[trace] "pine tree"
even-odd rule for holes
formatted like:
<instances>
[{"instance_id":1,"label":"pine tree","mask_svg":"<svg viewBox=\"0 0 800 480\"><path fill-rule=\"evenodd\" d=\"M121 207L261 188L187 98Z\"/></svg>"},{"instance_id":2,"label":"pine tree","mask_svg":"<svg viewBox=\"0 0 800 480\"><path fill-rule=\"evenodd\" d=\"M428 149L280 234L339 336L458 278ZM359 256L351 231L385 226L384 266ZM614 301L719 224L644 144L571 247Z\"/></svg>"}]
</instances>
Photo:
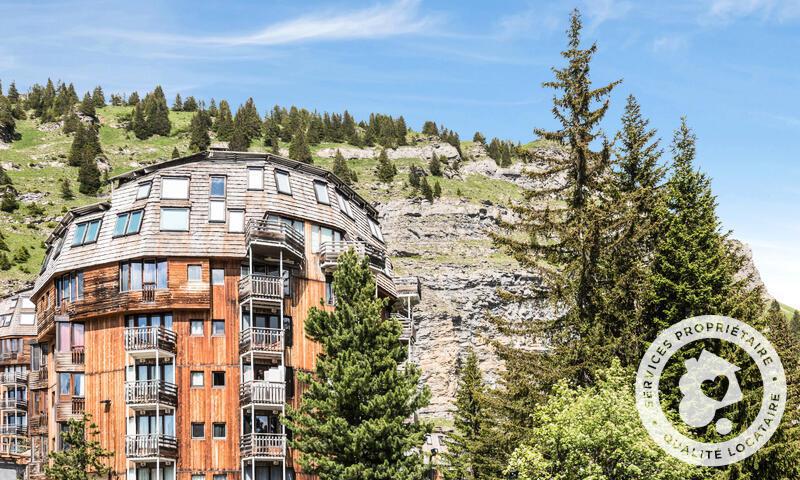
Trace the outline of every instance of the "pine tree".
<instances>
[{"instance_id":1,"label":"pine tree","mask_svg":"<svg viewBox=\"0 0 800 480\"><path fill-rule=\"evenodd\" d=\"M15 264L21 265L27 262L30 258L30 253L28 249L24 244L15 250L13 260Z\"/></svg>"},{"instance_id":2,"label":"pine tree","mask_svg":"<svg viewBox=\"0 0 800 480\"><path fill-rule=\"evenodd\" d=\"M17 198L12 189L6 188L0 200L0 210L9 213L13 212L19 208L19 204Z\"/></svg>"},{"instance_id":3,"label":"pine tree","mask_svg":"<svg viewBox=\"0 0 800 480\"><path fill-rule=\"evenodd\" d=\"M331 312L316 308L310 310L305 326L307 336L320 344L323 352L318 357L314 374L299 373L300 381L306 385L299 408L289 408L287 418L294 437L289 444L299 452L299 462L305 472L319 476L320 480L416 480L422 478L426 470L420 450L426 434L430 431L429 425L409 420L415 412L427 404L430 392L419 388L420 370L411 363L399 368L407 359L407 350L399 341L401 326L398 321L381 316L386 303L375 296L375 281L366 258L359 259L352 251L341 255L334 276L336 309Z\"/></svg>"},{"instance_id":4,"label":"pine tree","mask_svg":"<svg viewBox=\"0 0 800 480\"><path fill-rule=\"evenodd\" d=\"M8 256L5 252L1 252L3 253L0 253L0 270L5 271L7 271L11 269L13 265L12 264L8 257Z\"/></svg>"},{"instance_id":5,"label":"pine tree","mask_svg":"<svg viewBox=\"0 0 800 480\"><path fill-rule=\"evenodd\" d=\"M207 150L210 144L210 138L208 132L210 126L211 120L206 111L201 110L193 115L190 125L190 140L189 149L194 152L197 152Z\"/></svg>"},{"instance_id":6,"label":"pine tree","mask_svg":"<svg viewBox=\"0 0 800 480\"><path fill-rule=\"evenodd\" d=\"M197 101L193 96L189 96L183 103L183 107L182 110L188 112L195 112L199 110L199 105Z\"/></svg>"},{"instance_id":7,"label":"pine tree","mask_svg":"<svg viewBox=\"0 0 800 480\"><path fill-rule=\"evenodd\" d=\"M500 166L506 168L512 165L511 153L509 148L504 148L502 149Z\"/></svg>"},{"instance_id":8,"label":"pine tree","mask_svg":"<svg viewBox=\"0 0 800 480\"><path fill-rule=\"evenodd\" d=\"M432 136L438 136L439 132L438 128L435 122L431 121L426 121L423 125L422 130L422 134Z\"/></svg>"},{"instance_id":9,"label":"pine tree","mask_svg":"<svg viewBox=\"0 0 800 480\"><path fill-rule=\"evenodd\" d=\"M347 185L351 185L354 183L354 179L352 177L352 173L339 149L337 149L333 164L332 170L335 175Z\"/></svg>"},{"instance_id":10,"label":"pine tree","mask_svg":"<svg viewBox=\"0 0 800 480\"><path fill-rule=\"evenodd\" d=\"M216 117L218 113L218 110L216 102L214 98L211 98L208 109L208 112L211 117Z\"/></svg>"},{"instance_id":11,"label":"pine tree","mask_svg":"<svg viewBox=\"0 0 800 480\"><path fill-rule=\"evenodd\" d=\"M427 180L427 177L423 176L420 181L420 185L419 189L423 197L431 203L433 203L434 197L433 191L430 186Z\"/></svg>"},{"instance_id":12,"label":"pine tree","mask_svg":"<svg viewBox=\"0 0 800 480\"><path fill-rule=\"evenodd\" d=\"M177 93L174 100L172 108L173 111L182 111L183 109L183 102L180 93Z\"/></svg>"},{"instance_id":13,"label":"pine tree","mask_svg":"<svg viewBox=\"0 0 800 480\"><path fill-rule=\"evenodd\" d=\"M106 102L103 90L101 86L96 86L93 91L92 98L93 103L96 108L102 108L106 106Z\"/></svg>"},{"instance_id":14,"label":"pine tree","mask_svg":"<svg viewBox=\"0 0 800 480\"><path fill-rule=\"evenodd\" d=\"M389 159L386 149L382 149L377 160L375 171L376 176L381 183L391 183L397 173L396 168L393 163Z\"/></svg>"},{"instance_id":15,"label":"pine tree","mask_svg":"<svg viewBox=\"0 0 800 480\"><path fill-rule=\"evenodd\" d=\"M240 122L235 122L232 131L230 138L229 145L229 149L233 151L246 151L249 149L250 143L249 139L247 138L245 128L238 123Z\"/></svg>"},{"instance_id":16,"label":"pine tree","mask_svg":"<svg viewBox=\"0 0 800 480\"><path fill-rule=\"evenodd\" d=\"M408 182L411 187L416 189L420 187L420 177L417 166L413 165L409 169L409 175Z\"/></svg>"},{"instance_id":17,"label":"pine tree","mask_svg":"<svg viewBox=\"0 0 800 480\"><path fill-rule=\"evenodd\" d=\"M484 392L483 378L478 366L477 354L470 348L460 372L458 387L455 398L455 411L453 415L454 431L448 435L446 442L447 452L443 454L445 462L444 475L445 480L480 480L485 478L475 460L476 445L482 437L484 418L482 411L482 399Z\"/></svg>"},{"instance_id":18,"label":"pine tree","mask_svg":"<svg viewBox=\"0 0 800 480\"><path fill-rule=\"evenodd\" d=\"M62 199L67 200L71 200L75 198L73 191L72 191L70 182L68 178L63 178L60 182L60 187L61 195Z\"/></svg>"},{"instance_id":19,"label":"pine tree","mask_svg":"<svg viewBox=\"0 0 800 480\"><path fill-rule=\"evenodd\" d=\"M144 104L144 113L148 134L152 135L169 136L171 128L171 123L169 119L169 109L161 86L157 86L145 99Z\"/></svg>"},{"instance_id":20,"label":"pine tree","mask_svg":"<svg viewBox=\"0 0 800 480\"><path fill-rule=\"evenodd\" d=\"M53 451L49 455L51 463L45 467L45 473L48 478L53 478L73 480L89 480L93 478L101 478L111 474L111 469L107 464L109 459L113 457L113 452L104 450L97 438L100 432L96 424L92 422L90 415L85 414L81 420L70 419L65 430L60 433L62 444L69 445L69 448Z\"/></svg>"},{"instance_id":21,"label":"pine tree","mask_svg":"<svg viewBox=\"0 0 800 480\"><path fill-rule=\"evenodd\" d=\"M439 157L436 153L433 153L431 159L429 163L429 171L432 176L440 177L442 174L441 163Z\"/></svg>"},{"instance_id":22,"label":"pine tree","mask_svg":"<svg viewBox=\"0 0 800 480\"><path fill-rule=\"evenodd\" d=\"M485 137L484 136L481 132L477 131L476 131L473 137L473 142L483 144L485 145L486 141Z\"/></svg>"},{"instance_id":23,"label":"pine tree","mask_svg":"<svg viewBox=\"0 0 800 480\"><path fill-rule=\"evenodd\" d=\"M181 157L180 156L180 152L178 151L177 146L175 147L174 147L171 153L171 158L173 159Z\"/></svg>"},{"instance_id":24,"label":"pine tree","mask_svg":"<svg viewBox=\"0 0 800 480\"><path fill-rule=\"evenodd\" d=\"M138 101L135 105L131 120L130 127L136 137L141 140L147 139L150 135L148 125L144 115L144 107L142 103Z\"/></svg>"},{"instance_id":25,"label":"pine tree","mask_svg":"<svg viewBox=\"0 0 800 480\"><path fill-rule=\"evenodd\" d=\"M65 116L64 123L62 129L64 134L76 133L81 122L77 115L71 111Z\"/></svg>"},{"instance_id":26,"label":"pine tree","mask_svg":"<svg viewBox=\"0 0 800 480\"><path fill-rule=\"evenodd\" d=\"M140 99L139 95L137 91L135 91L131 93L131 94L128 98L128 106L134 106L140 103Z\"/></svg>"},{"instance_id":27,"label":"pine tree","mask_svg":"<svg viewBox=\"0 0 800 480\"><path fill-rule=\"evenodd\" d=\"M395 132L397 145L404 146L402 145L407 145L407 137L408 129L404 117L400 116L397 120L395 127Z\"/></svg>"},{"instance_id":28,"label":"pine tree","mask_svg":"<svg viewBox=\"0 0 800 480\"><path fill-rule=\"evenodd\" d=\"M0 166L0 186L10 186L14 184L8 174L2 166Z\"/></svg>"},{"instance_id":29,"label":"pine tree","mask_svg":"<svg viewBox=\"0 0 800 480\"><path fill-rule=\"evenodd\" d=\"M434 183L433 192L433 196L436 198L441 198L442 193L442 189L438 180L437 179Z\"/></svg>"},{"instance_id":30,"label":"pine tree","mask_svg":"<svg viewBox=\"0 0 800 480\"><path fill-rule=\"evenodd\" d=\"M250 96L243 106L241 106L237 112L237 117L241 115L243 116L242 123L245 129L245 133L249 141L260 138L262 125L261 118L257 110L253 99Z\"/></svg>"},{"instance_id":31,"label":"pine tree","mask_svg":"<svg viewBox=\"0 0 800 480\"><path fill-rule=\"evenodd\" d=\"M78 175L79 187L80 192L87 195L95 195L101 187L101 173L98 168L94 157L87 152L84 157L79 169Z\"/></svg>"},{"instance_id":32,"label":"pine tree","mask_svg":"<svg viewBox=\"0 0 800 480\"><path fill-rule=\"evenodd\" d=\"M219 113L216 117L213 129L219 139L223 141L230 141L233 134L234 123L229 104L226 100L221 100L219 104Z\"/></svg>"},{"instance_id":33,"label":"pine tree","mask_svg":"<svg viewBox=\"0 0 800 480\"><path fill-rule=\"evenodd\" d=\"M0 251L4 251L6 252L10 251L10 250L5 240L5 236L0 231Z\"/></svg>"},{"instance_id":34,"label":"pine tree","mask_svg":"<svg viewBox=\"0 0 800 480\"><path fill-rule=\"evenodd\" d=\"M14 113L14 108L9 100L5 97L0 95L0 138L4 141L13 140L16 136L16 123Z\"/></svg>"},{"instance_id":35,"label":"pine tree","mask_svg":"<svg viewBox=\"0 0 800 480\"><path fill-rule=\"evenodd\" d=\"M68 156L68 164L71 166L80 166L83 158L84 147L86 143L86 128L81 121L79 122L72 142Z\"/></svg>"},{"instance_id":36,"label":"pine tree","mask_svg":"<svg viewBox=\"0 0 800 480\"><path fill-rule=\"evenodd\" d=\"M313 160L310 149L306 142L305 135L301 127L294 134L289 149L289 157L294 160L309 164L313 164Z\"/></svg>"},{"instance_id":37,"label":"pine tree","mask_svg":"<svg viewBox=\"0 0 800 480\"><path fill-rule=\"evenodd\" d=\"M93 100L88 91L81 102L79 111L85 116L92 118L96 118L96 114L95 105Z\"/></svg>"},{"instance_id":38,"label":"pine tree","mask_svg":"<svg viewBox=\"0 0 800 480\"><path fill-rule=\"evenodd\" d=\"M16 105L19 101L19 93L16 87L15 82L14 83L13 80L9 86L8 91L6 96L11 103Z\"/></svg>"}]
</instances>

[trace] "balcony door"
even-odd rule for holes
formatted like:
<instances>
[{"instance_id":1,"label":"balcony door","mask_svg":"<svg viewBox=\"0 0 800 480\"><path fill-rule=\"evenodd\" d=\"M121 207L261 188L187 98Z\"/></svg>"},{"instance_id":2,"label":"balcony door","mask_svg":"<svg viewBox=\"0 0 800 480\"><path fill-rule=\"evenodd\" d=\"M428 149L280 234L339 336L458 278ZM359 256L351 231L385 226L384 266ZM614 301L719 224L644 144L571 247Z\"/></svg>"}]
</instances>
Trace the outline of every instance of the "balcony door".
<instances>
[{"instance_id":1,"label":"balcony door","mask_svg":"<svg viewBox=\"0 0 800 480\"><path fill-rule=\"evenodd\" d=\"M255 480L283 480L283 470L281 466L256 465L255 470ZM252 469L247 465L244 470L244 480L252 480ZM288 469L286 479L290 480L294 478L293 474L290 477L290 472Z\"/></svg>"},{"instance_id":2,"label":"balcony door","mask_svg":"<svg viewBox=\"0 0 800 480\"><path fill-rule=\"evenodd\" d=\"M56 350L61 353L68 353L77 350L82 350L84 347L84 335L85 331L84 324L82 323L59 322L57 332L57 341Z\"/></svg>"},{"instance_id":3,"label":"balcony door","mask_svg":"<svg viewBox=\"0 0 800 480\"><path fill-rule=\"evenodd\" d=\"M162 326L169 330L173 330L173 317L171 313L161 314L155 313L157 314L150 314L132 315L127 317L127 327L149 327L153 326L158 327Z\"/></svg>"},{"instance_id":4,"label":"balcony door","mask_svg":"<svg viewBox=\"0 0 800 480\"><path fill-rule=\"evenodd\" d=\"M130 470L128 480L159 480L157 476L157 470L155 465L149 465L147 466L139 466L134 470ZM162 464L160 467L161 480L175 480L174 466L170 464Z\"/></svg>"},{"instance_id":5,"label":"balcony door","mask_svg":"<svg viewBox=\"0 0 800 480\"><path fill-rule=\"evenodd\" d=\"M278 315L274 315L256 312L252 326L255 328L260 328L281 329L282 326ZM251 328L249 312L244 311L242 317L242 328L243 330Z\"/></svg>"},{"instance_id":6,"label":"balcony door","mask_svg":"<svg viewBox=\"0 0 800 480\"><path fill-rule=\"evenodd\" d=\"M129 365L125 376L127 381L142 381L155 380L159 379L171 383L175 383L175 372L174 365L170 359L169 363L162 363L157 366L153 363L140 363L136 365Z\"/></svg>"},{"instance_id":7,"label":"balcony door","mask_svg":"<svg viewBox=\"0 0 800 480\"><path fill-rule=\"evenodd\" d=\"M254 416L255 424L255 429L253 429L253 417L248 410L244 417L244 429L245 433L268 434L278 434L282 433L280 421L278 416L264 413L256 412Z\"/></svg>"},{"instance_id":8,"label":"balcony door","mask_svg":"<svg viewBox=\"0 0 800 480\"><path fill-rule=\"evenodd\" d=\"M134 416L128 417L127 430L128 435L146 435L158 433L169 436L175 436L175 432L174 415L170 414L162 414L157 417L154 411ZM160 429L155 428L160 425Z\"/></svg>"}]
</instances>

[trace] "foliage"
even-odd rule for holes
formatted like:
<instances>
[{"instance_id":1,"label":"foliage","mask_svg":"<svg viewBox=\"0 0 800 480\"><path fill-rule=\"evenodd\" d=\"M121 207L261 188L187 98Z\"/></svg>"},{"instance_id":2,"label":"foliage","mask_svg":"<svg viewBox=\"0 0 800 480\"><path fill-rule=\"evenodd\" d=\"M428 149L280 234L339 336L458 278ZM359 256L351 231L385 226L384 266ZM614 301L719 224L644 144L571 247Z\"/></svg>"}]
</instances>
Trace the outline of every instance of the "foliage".
<instances>
[{"instance_id":1,"label":"foliage","mask_svg":"<svg viewBox=\"0 0 800 480\"><path fill-rule=\"evenodd\" d=\"M219 112L215 119L213 129L219 139L223 141L230 141L233 134L234 124L230 106L226 100L221 100L219 106Z\"/></svg>"},{"instance_id":2,"label":"foliage","mask_svg":"<svg viewBox=\"0 0 800 480\"><path fill-rule=\"evenodd\" d=\"M482 404L484 392L483 377L478 367L477 354L470 348L460 371L458 388L455 396L454 431L448 435L446 442L447 452L443 454L445 465L443 471L445 480L479 480L485 478L477 460L477 449L483 437L484 416Z\"/></svg>"},{"instance_id":3,"label":"foliage","mask_svg":"<svg viewBox=\"0 0 800 480\"><path fill-rule=\"evenodd\" d=\"M353 185L357 181L357 177L355 171L349 168L346 161L341 153L339 149L337 149L332 168L332 172L347 185Z\"/></svg>"},{"instance_id":4,"label":"foliage","mask_svg":"<svg viewBox=\"0 0 800 480\"><path fill-rule=\"evenodd\" d=\"M101 173L97 166L95 158L89 155L85 155L78 172L79 192L80 192L86 195L94 195L99 191L101 184Z\"/></svg>"},{"instance_id":5,"label":"foliage","mask_svg":"<svg viewBox=\"0 0 800 480\"><path fill-rule=\"evenodd\" d=\"M378 157L377 164L375 168L375 174L379 181L383 183L391 183L397 173L396 166L389 159L386 149L382 149Z\"/></svg>"},{"instance_id":6,"label":"foliage","mask_svg":"<svg viewBox=\"0 0 800 480\"><path fill-rule=\"evenodd\" d=\"M2 195L0 199L0 211L11 213L19 208L19 203L15 194L12 189L6 188Z\"/></svg>"},{"instance_id":7,"label":"foliage","mask_svg":"<svg viewBox=\"0 0 800 480\"><path fill-rule=\"evenodd\" d=\"M61 442L68 447L58 451L52 451L49 455L52 464L45 467L45 473L47 477L62 480L86 480L111 474L111 468L107 465L108 459L113 458L113 453L102 448L99 441L95 439L100 433L97 425L92 422L90 415L85 414L80 420L72 419L68 421L66 430L61 433Z\"/></svg>"},{"instance_id":8,"label":"foliage","mask_svg":"<svg viewBox=\"0 0 800 480\"><path fill-rule=\"evenodd\" d=\"M92 102L95 108L101 108L106 106L106 102L103 90L101 86L96 86L93 91L92 96Z\"/></svg>"},{"instance_id":9,"label":"foliage","mask_svg":"<svg viewBox=\"0 0 800 480\"><path fill-rule=\"evenodd\" d=\"M434 198L433 190L430 186L426 176L423 176L420 180L420 185L419 187L420 193L428 202L432 203Z\"/></svg>"},{"instance_id":10,"label":"foliage","mask_svg":"<svg viewBox=\"0 0 800 480\"><path fill-rule=\"evenodd\" d=\"M341 256L334 277L335 311L327 311L323 308L311 308L305 326L308 337L321 345L322 351L318 358L314 375L302 373L298 377L306 386L298 409L288 408L287 424L294 433L291 446L299 451L299 463L307 473L318 475L321 480L415 480L421 478L425 469L420 448L429 429L427 424L407 421L415 412L427 404L429 397L427 389L419 390L420 371L415 365L406 363L408 351L399 340L402 327L397 320L381 316L386 303L375 296L375 281L366 258L359 259L351 250Z\"/></svg>"},{"instance_id":11,"label":"foliage","mask_svg":"<svg viewBox=\"0 0 800 480\"><path fill-rule=\"evenodd\" d=\"M178 158L180 157L180 153L177 147L173 147L170 158L173 159Z\"/></svg>"},{"instance_id":12,"label":"foliage","mask_svg":"<svg viewBox=\"0 0 800 480\"><path fill-rule=\"evenodd\" d=\"M432 190L433 196L433 197L437 198L441 198L442 190L440 184L438 180L434 181L434 186Z\"/></svg>"},{"instance_id":13,"label":"foliage","mask_svg":"<svg viewBox=\"0 0 800 480\"><path fill-rule=\"evenodd\" d=\"M305 163L312 164L313 160L310 149L306 141L305 134L300 128L293 136L289 149L289 157L297 161Z\"/></svg>"},{"instance_id":14,"label":"foliage","mask_svg":"<svg viewBox=\"0 0 800 480\"><path fill-rule=\"evenodd\" d=\"M439 157L436 153L433 153L430 161L428 167L429 167L429 171L432 176L441 177L442 173L441 163Z\"/></svg>"},{"instance_id":15,"label":"foliage","mask_svg":"<svg viewBox=\"0 0 800 480\"><path fill-rule=\"evenodd\" d=\"M66 178L62 178L60 182L60 186L61 196L64 200L71 200L75 198L74 192L72 191L70 181Z\"/></svg>"},{"instance_id":16,"label":"foliage","mask_svg":"<svg viewBox=\"0 0 800 480\"><path fill-rule=\"evenodd\" d=\"M210 144L210 137L208 132L211 126L211 118L205 110L201 110L196 112L191 121L190 126L190 140L189 149L194 152L197 152L207 150Z\"/></svg>"},{"instance_id":17,"label":"foliage","mask_svg":"<svg viewBox=\"0 0 800 480\"><path fill-rule=\"evenodd\" d=\"M438 128L435 122L431 121L425 121L422 128L421 133L425 135L438 136L439 132Z\"/></svg>"},{"instance_id":18,"label":"foliage","mask_svg":"<svg viewBox=\"0 0 800 480\"><path fill-rule=\"evenodd\" d=\"M473 137L473 142L483 144L484 144L485 146L486 140L485 136L481 133L482 132L476 131Z\"/></svg>"}]
</instances>

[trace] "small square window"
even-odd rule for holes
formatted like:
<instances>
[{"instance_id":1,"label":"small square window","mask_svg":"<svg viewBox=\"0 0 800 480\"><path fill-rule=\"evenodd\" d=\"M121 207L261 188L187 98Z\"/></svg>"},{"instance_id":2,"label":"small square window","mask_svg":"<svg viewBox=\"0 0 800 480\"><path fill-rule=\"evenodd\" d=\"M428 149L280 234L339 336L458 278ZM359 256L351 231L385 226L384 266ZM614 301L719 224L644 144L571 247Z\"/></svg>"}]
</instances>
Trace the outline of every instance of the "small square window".
<instances>
[{"instance_id":1,"label":"small square window","mask_svg":"<svg viewBox=\"0 0 800 480\"><path fill-rule=\"evenodd\" d=\"M244 232L244 218L245 212L242 210L229 210L228 214L229 220L229 227L228 231L232 233L240 233Z\"/></svg>"},{"instance_id":2,"label":"small square window","mask_svg":"<svg viewBox=\"0 0 800 480\"><path fill-rule=\"evenodd\" d=\"M225 197L226 191L226 178L223 176L211 176L210 187L210 196L215 197Z\"/></svg>"},{"instance_id":3,"label":"small square window","mask_svg":"<svg viewBox=\"0 0 800 480\"><path fill-rule=\"evenodd\" d=\"M193 422L191 425L192 438L197 439L201 439L205 437L204 428L206 424L198 422L197 423Z\"/></svg>"},{"instance_id":4,"label":"small square window","mask_svg":"<svg viewBox=\"0 0 800 480\"><path fill-rule=\"evenodd\" d=\"M205 475L201 474L192 474L191 476L191 480L205 480Z\"/></svg>"},{"instance_id":5,"label":"small square window","mask_svg":"<svg viewBox=\"0 0 800 480\"><path fill-rule=\"evenodd\" d=\"M314 183L314 189L317 202L323 204L330 205L330 201L328 193L328 188L327 183L316 181Z\"/></svg>"},{"instance_id":6,"label":"small square window","mask_svg":"<svg viewBox=\"0 0 800 480\"><path fill-rule=\"evenodd\" d=\"M225 206L226 202L223 200L211 200L209 203L209 222L225 222Z\"/></svg>"},{"instance_id":7,"label":"small square window","mask_svg":"<svg viewBox=\"0 0 800 480\"><path fill-rule=\"evenodd\" d=\"M203 320L194 319L196 320L190 320L190 334L193 336L204 336L204 329Z\"/></svg>"},{"instance_id":8,"label":"small square window","mask_svg":"<svg viewBox=\"0 0 800 480\"><path fill-rule=\"evenodd\" d=\"M290 183L289 173L279 170L275 170L275 178L277 190L280 193L292 195Z\"/></svg>"},{"instance_id":9,"label":"small square window","mask_svg":"<svg viewBox=\"0 0 800 480\"><path fill-rule=\"evenodd\" d=\"M166 177L162 179L162 184L161 199L189 199L189 178L174 178Z\"/></svg>"},{"instance_id":10,"label":"small square window","mask_svg":"<svg viewBox=\"0 0 800 480\"><path fill-rule=\"evenodd\" d=\"M248 190L263 190L263 168L248 168Z\"/></svg>"},{"instance_id":11,"label":"small square window","mask_svg":"<svg viewBox=\"0 0 800 480\"><path fill-rule=\"evenodd\" d=\"M137 200L147 198L149 197L151 188L152 182L147 182L139 184L137 191L136 198Z\"/></svg>"},{"instance_id":12,"label":"small square window","mask_svg":"<svg viewBox=\"0 0 800 480\"><path fill-rule=\"evenodd\" d=\"M212 285L224 285L224 269L212 269Z\"/></svg>"},{"instance_id":13,"label":"small square window","mask_svg":"<svg viewBox=\"0 0 800 480\"><path fill-rule=\"evenodd\" d=\"M225 336L225 320L212 320L212 336Z\"/></svg>"},{"instance_id":14,"label":"small square window","mask_svg":"<svg viewBox=\"0 0 800 480\"><path fill-rule=\"evenodd\" d=\"M188 281L193 283L202 281L202 265L188 265Z\"/></svg>"},{"instance_id":15,"label":"small square window","mask_svg":"<svg viewBox=\"0 0 800 480\"><path fill-rule=\"evenodd\" d=\"M216 371L212 372L212 386L215 387L224 387L225 385L225 372L223 371Z\"/></svg>"},{"instance_id":16,"label":"small square window","mask_svg":"<svg viewBox=\"0 0 800 480\"><path fill-rule=\"evenodd\" d=\"M213 476L213 480L225 480L227 479L227 475L225 474L214 474ZM287 478L289 478L288 476L287 474Z\"/></svg>"},{"instance_id":17,"label":"small square window","mask_svg":"<svg viewBox=\"0 0 800 480\"><path fill-rule=\"evenodd\" d=\"M218 439L222 439L226 438L226 423L213 423L213 438ZM218 477L225 478L225 475L214 475L215 480Z\"/></svg>"},{"instance_id":18,"label":"small square window","mask_svg":"<svg viewBox=\"0 0 800 480\"><path fill-rule=\"evenodd\" d=\"M204 373L201 371L192 371L191 374L191 387L203 387L204 385Z\"/></svg>"}]
</instances>

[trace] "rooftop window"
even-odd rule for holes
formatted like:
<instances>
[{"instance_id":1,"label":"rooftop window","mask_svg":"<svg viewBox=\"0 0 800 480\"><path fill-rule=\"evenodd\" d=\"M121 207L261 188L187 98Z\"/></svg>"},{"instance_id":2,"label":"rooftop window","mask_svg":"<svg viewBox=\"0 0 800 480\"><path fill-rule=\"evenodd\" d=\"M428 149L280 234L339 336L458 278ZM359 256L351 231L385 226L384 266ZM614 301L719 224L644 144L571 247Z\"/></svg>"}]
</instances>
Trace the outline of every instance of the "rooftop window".
<instances>
[{"instance_id":1,"label":"rooftop window","mask_svg":"<svg viewBox=\"0 0 800 480\"><path fill-rule=\"evenodd\" d=\"M330 201L328 191L328 187L327 183L318 181L314 181L314 189L317 202L323 204L330 205Z\"/></svg>"},{"instance_id":2,"label":"rooftop window","mask_svg":"<svg viewBox=\"0 0 800 480\"><path fill-rule=\"evenodd\" d=\"M102 220L100 219L96 219L91 221L78 224L76 227L75 233L73 239L72 246L76 246L88 244L96 242L101 224Z\"/></svg>"},{"instance_id":3,"label":"rooftop window","mask_svg":"<svg viewBox=\"0 0 800 480\"><path fill-rule=\"evenodd\" d=\"M346 214L349 218L354 219L352 208L349 201L344 197L344 195L337 191L337 198L339 207L342 212Z\"/></svg>"},{"instance_id":4,"label":"rooftop window","mask_svg":"<svg viewBox=\"0 0 800 480\"><path fill-rule=\"evenodd\" d=\"M282 194L292 195L290 181L289 173L284 171L279 170L275 170L275 176L276 186L278 193L284 193Z\"/></svg>"},{"instance_id":5,"label":"rooftop window","mask_svg":"<svg viewBox=\"0 0 800 480\"><path fill-rule=\"evenodd\" d=\"M136 197L137 200L143 199L149 197L152 184L152 182L148 181L138 185Z\"/></svg>"},{"instance_id":6,"label":"rooftop window","mask_svg":"<svg viewBox=\"0 0 800 480\"><path fill-rule=\"evenodd\" d=\"M368 224L369 222L370 229L372 236L382 242L384 242L384 237L383 239L382 233L378 224L374 220L370 219L368 219Z\"/></svg>"},{"instance_id":7,"label":"rooftop window","mask_svg":"<svg viewBox=\"0 0 800 480\"><path fill-rule=\"evenodd\" d=\"M117 217L113 235L115 237L137 234L139 233L141 227L143 214L143 210L137 210L135 211L122 213L117 215Z\"/></svg>"}]
</instances>

